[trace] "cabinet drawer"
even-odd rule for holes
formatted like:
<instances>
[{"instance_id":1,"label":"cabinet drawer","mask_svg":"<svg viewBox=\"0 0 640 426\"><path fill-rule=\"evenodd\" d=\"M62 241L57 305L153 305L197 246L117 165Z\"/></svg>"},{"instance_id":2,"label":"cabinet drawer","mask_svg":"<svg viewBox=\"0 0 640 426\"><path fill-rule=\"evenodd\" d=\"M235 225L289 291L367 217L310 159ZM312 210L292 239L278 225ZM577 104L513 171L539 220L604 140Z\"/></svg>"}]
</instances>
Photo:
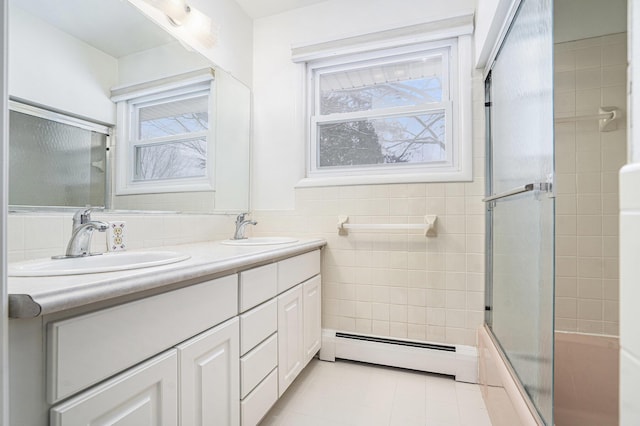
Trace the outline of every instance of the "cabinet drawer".
<instances>
[{"instance_id":1,"label":"cabinet drawer","mask_svg":"<svg viewBox=\"0 0 640 426\"><path fill-rule=\"evenodd\" d=\"M276 368L241 402L241 416L242 426L254 426L260 421L278 399L278 374Z\"/></svg>"},{"instance_id":2,"label":"cabinet drawer","mask_svg":"<svg viewBox=\"0 0 640 426\"><path fill-rule=\"evenodd\" d=\"M278 316L277 309L277 299L274 299L269 302L263 304L245 313L240 316L240 352L242 356L277 330L277 320Z\"/></svg>"},{"instance_id":3,"label":"cabinet drawer","mask_svg":"<svg viewBox=\"0 0 640 426\"><path fill-rule=\"evenodd\" d=\"M278 262L278 293L281 293L298 284L320 273L320 251L316 250L311 252Z\"/></svg>"},{"instance_id":4,"label":"cabinet drawer","mask_svg":"<svg viewBox=\"0 0 640 426\"><path fill-rule=\"evenodd\" d=\"M115 424L143 426L155 426L159 425L174 426L178 425L177 364L176 350L171 350L150 360L56 406L50 409L50 426L71 426L76 425Z\"/></svg>"},{"instance_id":5,"label":"cabinet drawer","mask_svg":"<svg viewBox=\"0 0 640 426\"><path fill-rule=\"evenodd\" d=\"M239 308L241 313L277 295L277 264L268 265L241 272L240 274Z\"/></svg>"},{"instance_id":6,"label":"cabinet drawer","mask_svg":"<svg viewBox=\"0 0 640 426\"><path fill-rule=\"evenodd\" d=\"M47 400L53 403L136 364L237 314L237 274L225 277L80 316L50 323L47 335Z\"/></svg>"},{"instance_id":7,"label":"cabinet drawer","mask_svg":"<svg viewBox=\"0 0 640 426\"><path fill-rule=\"evenodd\" d=\"M277 341L277 333L272 336L245 355L240 361L241 398L245 398L249 392L269 374L277 365L278 350Z\"/></svg>"}]
</instances>

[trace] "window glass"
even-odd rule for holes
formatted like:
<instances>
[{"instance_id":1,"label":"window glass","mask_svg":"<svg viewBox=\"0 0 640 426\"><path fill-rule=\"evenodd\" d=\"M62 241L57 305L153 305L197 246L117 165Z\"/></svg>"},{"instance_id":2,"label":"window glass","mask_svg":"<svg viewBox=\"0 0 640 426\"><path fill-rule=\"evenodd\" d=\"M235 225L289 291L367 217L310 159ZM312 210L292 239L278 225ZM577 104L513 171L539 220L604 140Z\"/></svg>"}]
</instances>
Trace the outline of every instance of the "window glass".
<instances>
[{"instance_id":1,"label":"window glass","mask_svg":"<svg viewBox=\"0 0 640 426\"><path fill-rule=\"evenodd\" d=\"M431 167L454 169L452 123L452 100L449 82L454 80L450 74L453 45L439 45L435 48L408 52L400 54L395 50L381 51L379 58L373 53L362 59L358 56L340 63L336 60L326 64L312 65L310 73L314 82L311 124L311 174L371 174L378 170L383 173L415 173L420 167L420 173Z\"/></svg>"},{"instance_id":2,"label":"window glass","mask_svg":"<svg viewBox=\"0 0 640 426\"><path fill-rule=\"evenodd\" d=\"M139 107L138 138L143 140L202 131L206 131L209 125L208 104L208 95L190 98L167 101Z\"/></svg>"},{"instance_id":3,"label":"window glass","mask_svg":"<svg viewBox=\"0 0 640 426\"><path fill-rule=\"evenodd\" d=\"M211 83L206 83L170 90L165 90L143 98L133 99L128 102L129 114L131 119L129 132L132 136L130 143L131 182L139 186L151 185L157 190L160 185L169 184L192 188L195 181L211 186L210 163L211 158L210 139L210 119Z\"/></svg>"},{"instance_id":4,"label":"window glass","mask_svg":"<svg viewBox=\"0 0 640 426\"><path fill-rule=\"evenodd\" d=\"M384 118L358 120L333 123L322 123L318 125L318 168L341 166L376 165L398 165L404 163L422 164L445 160L446 143L445 132L445 112L433 112L433 113Z\"/></svg>"},{"instance_id":5,"label":"window glass","mask_svg":"<svg viewBox=\"0 0 640 426\"><path fill-rule=\"evenodd\" d=\"M207 143L205 139L197 139L180 142L146 145L140 145L135 148L135 166L136 164L135 177L136 180L147 180L170 179L193 177L201 177L206 176L207 150Z\"/></svg>"},{"instance_id":6,"label":"window glass","mask_svg":"<svg viewBox=\"0 0 640 426\"><path fill-rule=\"evenodd\" d=\"M412 106L443 101L443 60L441 55L427 56L409 61L401 61L361 67L333 72L320 73L319 90L319 111L321 115L372 110L404 106Z\"/></svg>"}]
</instances>

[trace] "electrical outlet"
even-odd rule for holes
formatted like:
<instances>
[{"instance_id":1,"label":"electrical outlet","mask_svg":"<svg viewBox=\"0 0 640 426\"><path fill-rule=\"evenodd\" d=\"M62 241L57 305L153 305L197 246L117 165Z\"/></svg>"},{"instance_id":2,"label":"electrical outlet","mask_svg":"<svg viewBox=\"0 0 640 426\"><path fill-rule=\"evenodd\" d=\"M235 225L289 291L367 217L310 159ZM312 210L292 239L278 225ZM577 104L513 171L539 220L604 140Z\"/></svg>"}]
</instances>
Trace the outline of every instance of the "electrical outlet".
<instances>
[{"instance_id":1,"label":"electrical outlet","mask_svg":"<svg viewBox=\"0 0 640 426\"><path fill-rule=\"evenodd\" d=\"M121 251L125 250L126 246L126 222L120 221L115 221L113 222L109 222L109 228L107 232L108 251Z\"/></svg>"}]
</instances>

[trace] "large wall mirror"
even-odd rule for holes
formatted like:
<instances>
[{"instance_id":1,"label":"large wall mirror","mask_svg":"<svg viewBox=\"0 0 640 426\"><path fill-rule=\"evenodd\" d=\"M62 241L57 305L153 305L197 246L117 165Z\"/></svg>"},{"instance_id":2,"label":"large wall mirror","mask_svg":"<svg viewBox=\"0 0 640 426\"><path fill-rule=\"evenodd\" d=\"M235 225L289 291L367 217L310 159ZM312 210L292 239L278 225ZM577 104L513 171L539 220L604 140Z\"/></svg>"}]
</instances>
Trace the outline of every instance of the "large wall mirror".
<instances>
[{"instance_id":1,"label":"large wall mirror","mask_svg":"<svg viewBox=\"0 0 640 426\"><path fill-rule=\"evenodd\" d=\"M117 210L194 212L201 213L232 213L249 210L250 120L250 90L242 83L178 41L150 20L126 0L11 0L9 6L10 178L10 206L23 208L76 207L89 204Z\"/></svg>"}]
</instances>

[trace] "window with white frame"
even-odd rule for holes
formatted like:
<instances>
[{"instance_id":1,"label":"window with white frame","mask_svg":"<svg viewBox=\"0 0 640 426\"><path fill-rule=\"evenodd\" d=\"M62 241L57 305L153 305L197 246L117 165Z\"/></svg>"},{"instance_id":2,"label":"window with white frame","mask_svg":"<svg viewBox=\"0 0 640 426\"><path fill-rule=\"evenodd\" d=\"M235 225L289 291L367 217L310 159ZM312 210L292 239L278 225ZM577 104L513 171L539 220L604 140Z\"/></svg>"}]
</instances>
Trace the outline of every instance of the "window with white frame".
<instances>
[{"instance_id":1,"label":"window with white frame","mask_svg":"<svg viewBox=\"0 0 640 426\"><path fill-rule=\"evenodd\" d=\"M306 185L446 181L462 181L471 179L470 103L471 93L471 77L470 60L461 56L459 38L377 49L368 48L366 52L307 59L309 111L308 179L302 182L302 186ZM462 55L469 55L469 41L465 38ZM467 82L460 77L461 65L465 67Z\"/></svg>"},{"instance_id":2,"label":"window with white frame","mask_svg":"<svg viewBox=\"0 0 640 426\"><path fill-rule=\"evenodd\" d=\"M128 194L162 192L205 191L214 189L212 120L213 112L213 80L207 77L204 81L187 81L180 84L161 85L127 97L118 102L118 142L117 194Z\"/></svg>"}]
</instances>

